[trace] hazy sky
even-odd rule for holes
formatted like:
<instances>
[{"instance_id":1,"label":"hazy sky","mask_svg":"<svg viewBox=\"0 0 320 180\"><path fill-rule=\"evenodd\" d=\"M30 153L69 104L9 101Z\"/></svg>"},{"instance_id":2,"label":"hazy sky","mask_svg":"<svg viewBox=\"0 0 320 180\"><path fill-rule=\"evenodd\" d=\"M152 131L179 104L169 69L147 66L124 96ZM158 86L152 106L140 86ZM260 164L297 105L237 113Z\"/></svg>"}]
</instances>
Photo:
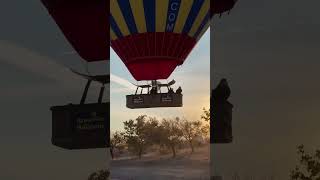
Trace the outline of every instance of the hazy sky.
<instances>
[{"instance_id":1,"label":"hazy sky","mask_svg":"<svg viewBox=\"0 0 320 180\"><path fill-rule=\"evenodd\" d=\"M213 68L214 81L227 76L232 88L231 100L234 104L234 143L230 145L217 145L214 150L216 154L214 164L217 172L227 175L236 172L245 175L254 174L258 177L274 174L281 180L288 177L289 169L293 167L295 162L295 147L302 142L310 148L320 147L319 136L319 95L320 85L318 80L320 63L319 58L320 26L318 9L320 2L316 0L305 2L294 0L289 1L267 0L240 0L230 15L215 19L214 38ZM105 166L105 150L69 151L62 150L51 145L51 115L49 109L51 105L62 105L71 102L78 102L82 92L83 80L71 74L63 65L74 66L79 69L84 68L78 57L73 51L38 0L21 1L15 0L3 0L0 7L0 77L2 84L0 90L1 123L0 130L1 152L0 179L18 180L22 179L46 179L50 180L71 179L85 179L89 173ZM183 74L194 60L190 59L172 77ZM114 72L118 76L128 78L125 74ZM116 94L120 100L126 92ZM186 85L184 92L188 93Z\"/></svg>"}]
</instances>

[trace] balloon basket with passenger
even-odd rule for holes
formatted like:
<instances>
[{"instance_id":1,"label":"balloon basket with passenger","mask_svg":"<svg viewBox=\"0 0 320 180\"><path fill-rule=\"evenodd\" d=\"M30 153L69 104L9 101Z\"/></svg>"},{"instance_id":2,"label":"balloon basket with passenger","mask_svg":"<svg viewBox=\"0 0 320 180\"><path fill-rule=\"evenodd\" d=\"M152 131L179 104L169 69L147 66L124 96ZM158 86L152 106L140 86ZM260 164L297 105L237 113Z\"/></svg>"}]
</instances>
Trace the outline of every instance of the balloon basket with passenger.
<instances>
[{"instance_id":1,"label":"balloon basket with passenger","mask_svg":"<svg viewBox=\"0 0 320 180\"><path fill-rule=\"evenodd\" d=\"M168 83L163 84L158 81L154 80L150 84L140 85L136 85L137 87L135 93L136 94L128 95L126 97L126 106L131 109L146 108L168 107L182 107L183 105L182 96L183 98L181 87L179 87L175 92L171 86L176 82L173 80ZM165 91L162 90L165 89Z\"/></svg>"}]
</instances>

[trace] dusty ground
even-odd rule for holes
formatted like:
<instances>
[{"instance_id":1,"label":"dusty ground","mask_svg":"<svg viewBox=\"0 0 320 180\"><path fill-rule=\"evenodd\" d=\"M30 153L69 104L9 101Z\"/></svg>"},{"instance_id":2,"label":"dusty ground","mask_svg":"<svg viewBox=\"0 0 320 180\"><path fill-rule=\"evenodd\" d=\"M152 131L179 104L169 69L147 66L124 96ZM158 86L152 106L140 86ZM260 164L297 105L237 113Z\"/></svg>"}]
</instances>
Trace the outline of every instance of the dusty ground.
<instances>
[{"instance_id":1,"label":"dusty ground","mask_svg":"<svg viewBox=\"0 0 320 180\"><path fill-rule=\"evenodd\" d=\"M205 180L209 179L209 173L210 175L209 166L209 146L205 146L207 147L198 148L191 156L189 148L184 151L180 151L175 159L171 158L171 154L167 155L150 154L145 156L140 160L127 158L123 159L113 160L111 163L111 174L112 180L183 180Z\"/></svg>"}]
</instances>

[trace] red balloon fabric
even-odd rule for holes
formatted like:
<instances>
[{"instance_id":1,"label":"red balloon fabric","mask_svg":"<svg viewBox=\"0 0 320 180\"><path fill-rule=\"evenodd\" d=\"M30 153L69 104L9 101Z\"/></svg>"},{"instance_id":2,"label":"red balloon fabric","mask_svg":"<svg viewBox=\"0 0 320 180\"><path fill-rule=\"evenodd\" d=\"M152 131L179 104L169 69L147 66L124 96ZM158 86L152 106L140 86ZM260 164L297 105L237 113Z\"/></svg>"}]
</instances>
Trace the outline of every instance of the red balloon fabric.
<instances>
[{"instance_id":1,"label":"red balloon fabric","mask_svg":"<svg viewBox=\"0 0 320 180\"><path fill-rule=\"evenodd\" d=\"M41 0L57 24L73 47L82 58L88 62L105 60L109 60L109 43L110 39L109 28L109 1L105 0Z\"/></svg>"},{"instance_id":2,"label":"red balloon fabric","mask_svg":"<svg viewBox=\"0 0 320 180\"><path fill-rule=\"evenodd\" d=\"M182 64L195 45L197 40L195 39L183 34L168 33L162 32L156 32L154 33L135 34L128 37L119 39L112 41L112 45L113 49L117 52L119 56L123 61L128 69L136 80L146 80L167 79L171 74L177 66Z\"/></svg>"}]
</instances>

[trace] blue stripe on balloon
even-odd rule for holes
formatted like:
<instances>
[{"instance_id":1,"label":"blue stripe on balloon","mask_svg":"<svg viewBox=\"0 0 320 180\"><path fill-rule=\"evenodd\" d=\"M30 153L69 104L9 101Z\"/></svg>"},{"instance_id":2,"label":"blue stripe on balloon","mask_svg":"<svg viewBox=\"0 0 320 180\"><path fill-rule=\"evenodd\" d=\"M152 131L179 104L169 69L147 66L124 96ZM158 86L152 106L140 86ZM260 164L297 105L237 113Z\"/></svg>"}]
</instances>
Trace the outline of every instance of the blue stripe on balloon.
<instances>
[{"instance_id":1,"label":"blue stripe on balloon","mask_svg":"<svg viewBox=\"0 0 320 180\"><path fill-rule=\"evenodd\" d=\"M175 27L176 22L178 15L181 3L181 0L170 0L168 5L168 9L166 25L166 32L173 32L173 31Z\"/></svg>"},{"instance_id":2,"label":"blue stripe on balloon","mask_svg":"<svg viewBox=\"0 0 320 180\"><path fill-rule=\"evenodd\" d=\"M123 33L122 35L121 31L118 26L113 16L110 14L109 19L110 17L109 21L110 19L110 25L112 29L118 38L123 37Z\"/></svg>"},{"instance_id":3,"label":"blue stripe on balloon","mask_svg":"<svg viewBox=\"0 0 320 180\"><path fill-rule=\"evenodd\" d=\"M144 7L145 17L146 21L147 31L150 32L155 32L156 26L155 21L156 23L156 5L155 0L145 0L143 1Z\"/></svg>"},{"instance_id":4,"label":"blue stripe on balloon","mask_svg":"<svg viewBox=\"0 0 320 180\"><path fill-rule=\"evenodd\" d=\"M188 34L191 29L194 22L196 18L199 13L202 6L204 2L204 0L194 0L193 4L187 19L182 32Z\"/></svg>"},{"instance_id":5,"label":"blue stripe on balloon","mask_svg":"<svg viewBox=\"0 0 320 180\"><path fill-rule=\"evenodd\" d=\"M194 36L194 38L196 38L197 39L199 35L209 20L210 18L210 11L208 11L208 12L202 21L199 27Z\"/></svg>"},{"instance_id":6,"label":"blue stripe on balloon","mask_svg":"<svg viewBox=\"0 0 320 180\"><path fill-rule=\"evenodd\" d=\"M131 34L134 34L138 32L137 29L137 25L136 27L135 21L130 4L129 0L118 0L119 6L123 15L129 30Z\"/></svg>"}]
</instances>

